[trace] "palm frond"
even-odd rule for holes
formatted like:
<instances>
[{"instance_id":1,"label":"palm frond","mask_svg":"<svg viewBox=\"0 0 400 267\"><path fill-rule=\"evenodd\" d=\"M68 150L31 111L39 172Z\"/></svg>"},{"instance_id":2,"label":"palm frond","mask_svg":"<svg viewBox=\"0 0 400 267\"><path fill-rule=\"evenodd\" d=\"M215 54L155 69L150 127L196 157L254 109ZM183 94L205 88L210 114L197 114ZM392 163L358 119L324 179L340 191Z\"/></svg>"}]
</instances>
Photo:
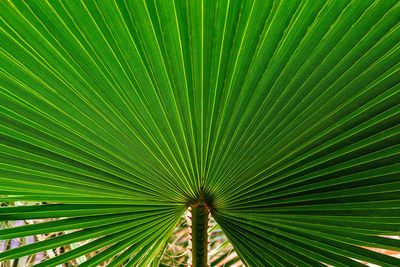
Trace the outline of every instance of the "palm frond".
<instances>
[{"instance_id":1,"label":"palm frond","mask_svg":"<svg viewBox=\"0 0 400 267\"><path fill-rule=\"evenodd\" d=\"M0 0L0 58L1 148L0 201L7 203L18 201L37 202L44 204L0 207L0 222L52 218L44 222L0 229L0 241L61 231L66 234L0 252L1 262L84 241L88 242L36 265L55 266L85 256L82 266L98 266L106 261L109 266L157 266L165 246L188 205L204 196L213 216L246 266L363 266L363 262L384 266L400 266L400 259L376 252L370 248L400 251L400 240L385 237L400 235L400 125L400 23L400 2L393 0L304 1L264 1L197 0L193 1L96 1L82 0L34 1Z\"/></svg>"}]
</instances>

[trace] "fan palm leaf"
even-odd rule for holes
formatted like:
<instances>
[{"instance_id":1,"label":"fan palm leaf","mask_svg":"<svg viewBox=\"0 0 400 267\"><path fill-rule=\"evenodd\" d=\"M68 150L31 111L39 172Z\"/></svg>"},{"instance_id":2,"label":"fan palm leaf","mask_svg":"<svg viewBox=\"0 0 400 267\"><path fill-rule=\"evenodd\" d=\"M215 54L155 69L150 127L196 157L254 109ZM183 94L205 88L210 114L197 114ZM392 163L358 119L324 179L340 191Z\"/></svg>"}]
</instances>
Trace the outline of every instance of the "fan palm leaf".
<instances>
[{"instance_id":1,"label":"fan palm leaf","mask_svg":"<svg viewBox=\"0 0 400 267\"><path fill-rule=\"evenodd\" d=\"M98 266L107 260L108 266L157 266L159 258L182 215L189 206L209 210L245 264L251 266L363 266L363 261L382 266L400 266L400 259L370 250L376 248L400 251L400 240L385 237L399 234L400 216L400 108L400 3L394 0L294 1L236 1L222 0L170 1L78 0L36 1L0 0L0 57L1 151L0 200L5 203L20 201L43 204L0 207L0 221L10 221L55 218L44 222L0 230L0 241L63 231L62 235L0 252L0 261L6 261L84 241L82 245L42 262L36 266L56 266L97 251L95 255L80 261L82 266ZM200 266L197 256L204 252L204 246L193 252L195 266Z\"/></svg>"}]
</instances>

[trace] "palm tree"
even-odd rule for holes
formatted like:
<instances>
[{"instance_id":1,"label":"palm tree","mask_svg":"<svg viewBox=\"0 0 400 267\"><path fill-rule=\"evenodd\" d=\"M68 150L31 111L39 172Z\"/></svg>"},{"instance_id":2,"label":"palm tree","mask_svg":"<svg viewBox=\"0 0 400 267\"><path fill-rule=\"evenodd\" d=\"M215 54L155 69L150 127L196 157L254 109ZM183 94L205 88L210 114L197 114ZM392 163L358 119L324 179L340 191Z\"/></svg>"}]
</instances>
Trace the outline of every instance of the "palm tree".
<instances>
[{"instance_id":1,"label":"palm tree","mask_svg":"<svg viewBox=\"0 0 400 267\"><path fill-rule=\"evenodd\" d=\"M208 266L208 222L211 215L217 222L246 266L363 266L367 262L382 266L400 266L400 259L376 252L372 248L400 251L400 240L386 237L399 234L400 217L399 110L400 88L400 3L395 0L280 1L178 0L153 1L137 0L81 0L37 1L3 0L0 4L1 167L0 186L1 202L23 204L0 207L0 220L4 223L31 219L31 224L0 229L0 241L62 231L66 234L12 248L4 248L0 255L3 262L89 240L35 266L57 266L81 258L79 266L97 266L107 261L109 266L158 266L160 256L183 213L191 207L192 266Z\"/></svg>"}]
</instances>

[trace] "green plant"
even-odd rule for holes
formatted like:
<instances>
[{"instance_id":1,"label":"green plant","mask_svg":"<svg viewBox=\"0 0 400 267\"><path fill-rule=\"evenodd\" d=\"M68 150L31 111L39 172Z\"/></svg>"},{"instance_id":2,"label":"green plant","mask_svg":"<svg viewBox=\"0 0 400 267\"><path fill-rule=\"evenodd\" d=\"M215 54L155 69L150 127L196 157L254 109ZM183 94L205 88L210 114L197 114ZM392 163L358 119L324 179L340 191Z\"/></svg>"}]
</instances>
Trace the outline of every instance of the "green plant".
<instances>
[{"instance_id":1,"label":"green plant","mask_svg":"<svg viewBox=\"0 0 400 267\"><path fill-rule=\"evenodd\" d=\"M157 266L171 234L188 206L209 210L246 266L363 266L363 261L383 266L400 266L400 259L372 251L369 247L400 251L400 241L383 236L399 235L400 211L399 117L400 79L400 4L397 0L291 1L167 0L163 1L85 0L36 1L4 0L0 2L0 47L1 159L0 192L2 202L40 202L45 204L0 207L0 222L49 219L43 222L0 230L0 240L63 232L48 239L1 251L0 262L22 257L87 240L83 245L60 252L59 256L40 262L35 266L56 266L80 258L80 266L97 266L107 261L108 266ZM192 266L205 266L204 262L195 261Z\"/></svg>"}]
</instances>

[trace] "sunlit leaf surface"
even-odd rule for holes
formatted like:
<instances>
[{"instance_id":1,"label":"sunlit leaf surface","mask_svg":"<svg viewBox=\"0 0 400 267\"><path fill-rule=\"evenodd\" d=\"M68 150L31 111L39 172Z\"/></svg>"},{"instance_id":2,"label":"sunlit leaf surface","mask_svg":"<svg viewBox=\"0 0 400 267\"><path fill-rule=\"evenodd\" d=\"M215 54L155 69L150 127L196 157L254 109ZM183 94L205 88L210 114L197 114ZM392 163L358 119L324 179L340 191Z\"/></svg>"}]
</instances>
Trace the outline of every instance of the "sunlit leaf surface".
<instances>
[{"instance_id":1,"label":"sunlit leaf surface","mask_svg":"<svg viewBox=\"0 0 400 267\"><path fill-rule=\"evenodd\" d=\"M35 266L56 266L68 262L91 266L156 266L189 202L196 200L203 189L211 207L212 214L246 266L363 266L366 262L381 266L400 267L400 260L379 250L400 251L400 240L386 237L399 235L400 213L400 3L395 0L308 0L255 1L203 0L184 1L92 0L1 0L0 5L0 64L1 144L0 201L4 203L38 202L42 205L16 205L0 207L0 219L4 224L0 237L3 243L13 239L62 232L42 241L34 239L21 245L2 248L0 258L3 262L79 243L84 245L70 247ZM32 224L9 228L7 222L33 220Z\"/></svg>"}]
</instances>

